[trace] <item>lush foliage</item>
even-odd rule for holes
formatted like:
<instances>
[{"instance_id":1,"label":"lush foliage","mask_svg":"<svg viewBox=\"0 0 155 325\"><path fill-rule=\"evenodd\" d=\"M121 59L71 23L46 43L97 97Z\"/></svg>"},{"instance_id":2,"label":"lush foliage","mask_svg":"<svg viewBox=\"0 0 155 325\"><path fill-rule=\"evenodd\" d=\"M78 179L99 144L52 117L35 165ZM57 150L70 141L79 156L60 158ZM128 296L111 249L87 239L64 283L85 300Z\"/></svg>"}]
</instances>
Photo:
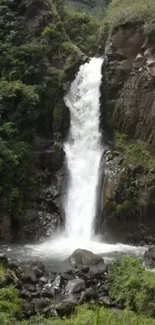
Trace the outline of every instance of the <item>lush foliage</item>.
<instances>
[{"instance_id":1,"label":"lush foliage","mask_svg":"<svg viewBox=\"0 0 155 325\"><path fill-rule=\"evenodd\" d=\"M145 25L144 27L147 33L151 28L152 24L154 23L155 9L155 2L151 0L140 0L136 1L132 0L112 0L107 8L105 17L103 21L100 33L100 38L104 38L105 35L110 34L112 33L116 26L121 25L121 24L134 22L139 23L144 23Z\"/></svg>"},{"instance_id":2,"label":"lush foliage","mask_svg":"<svg viewBox=\"0 0 155 325\"><path fill-rule=\"evenodd\" d=\"M91 54L95 52L97 44L96 40L99 26L99 22L97 20L93 19L85 13L83 12L75 12L71 10L68 9L66 12L65 21L64 19L64 24L66 31L70 38L83 52L87 53L91 53Z\"/></svg>"},{"instance_id":3,"label":"lush foliage","mask_svg":"<svg viewBox=\"0 0 155 325\"><path fill-rule=\"evenodd\" d=\"M112 268L109 276L110 282L109 286L110 292L110 296L117 301L121 302L127 307L139 314L143 314L155 317L154 287L155 289L155 274L145 270L143 266L141 265L139 261L133 259L128 257L127 257L121 262L115 262Z\"/></svg>"},{"instance_id":4,"label":"lush foliage","mask_svg":"<svg viewBox=\"0 0 155 325\"><path fill-rule=\"evenodd\" d=\"M115 131L115 136L116 148L122 152L124 159L124 163L131 164L140 164L147 168L152 172L154 172L155 170L155 161L148 149L147 145L145 142L139 141L135 141L132 143L128 141L128 139L127 135L123 134L121 134L117 131Z\"/></svg>"},{"instance_id":5,"label":"lush foliage","mask_svg":"<svg viewBox=\"0 0 155 325\"><path fill-rule=\"evenodd\" d=\"M20 299L18 298L18 294L17 289L14 289L16 288L9 286L11 287L1 288L0 291L0 314L4 316L7 319L21 316L21 310Z\"/></svg>"},{"instance_id":6,"label":"lush foliage","mask_svg":"<svg viewBox=\"0 0 155 325\"><path fill-rule=\"evenodd\" d=\"M0 323L2 324L6 322L15 317L17 318L21 316L22 315L21 310L21 305L20 300L18 297L18 292L16 288L12 286L7 287L6 288L5 283L7 272L7 271L1 264L0 267Z\"/></svg>"},{"instance_id":7,"label":"lush foliage","mask_svg":"<svg viewBox=\"0 0 155 325\"><path fill-rule=\"evenodd\" d=\"M27 6L15 0L0 0L0 199L1 213L0 218L3 218L4 214L9 214L12 218L16 217L20 217L23 213L29 190L35 182L33 144L33 140L38 133L51 138L53 132L61 131L58 123L62 119L55 114L55 107L63 95L62 85L67 76L67 72L70 66L74 65L81 55L81 49L88 52L95 39L94 34L97 29L97 23L90 20L86 14L76 14L65 11L61 0L54 0L48 9L45 5L44 14L46 23L36 19L37 9L37 3L34 14L28 21ZM29 26L31 22L33 26L32 31Z\"/></svg>"}]
</instances>

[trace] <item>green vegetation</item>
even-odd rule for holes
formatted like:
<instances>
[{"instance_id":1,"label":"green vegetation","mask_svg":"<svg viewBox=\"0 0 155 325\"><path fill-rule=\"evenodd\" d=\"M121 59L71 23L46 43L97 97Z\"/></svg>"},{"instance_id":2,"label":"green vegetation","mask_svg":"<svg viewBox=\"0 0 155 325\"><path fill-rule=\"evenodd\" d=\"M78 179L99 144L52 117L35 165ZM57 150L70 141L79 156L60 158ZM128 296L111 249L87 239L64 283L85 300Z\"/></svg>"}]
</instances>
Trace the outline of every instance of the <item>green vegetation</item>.
<instances>
[{"instance_id":1,"label":"green vegetation","mask_svg":"<svg viewBox=\"0 0 155 325\"><path fill-rule=\"evenodd\" d=\"M137 141L131 142L125 134L121 134L117 131L115 131L115 140L116 150L121 153L123 160L121 164L122 168L125 167L124 171L120 178L120 183L118 191L117 196L116 202L111 202L111 208L115 215L121 217L122 219L127 218L138 218L141 214L141 195L146 192L146 183L148 187L148 190L152 191L154 189L155 179L155 161L153 157L147 148L147 144L141 141ZM136 168L139 168L140 174L137 169L137 175L135 178L134 171Z\"/></svg>"},{"instance_id":2,"label":"green vegetation","mask_svg":"<svg viewBox=\"0 0 155 325\"><path fill-rule=\"evenodd\" d=\"M4 267L0 265L0 288L4 285L5 281L5 279L6 271Z\"/></svg>"},{"instance_id":3,"label":"green vegetation","mask_svg":"<svg viewBox=\"0 0 155 325\"><path fill-rule=\"evenodd\" d=\"M120 312L113 312L109 310L102 308L91 307L89 308L79 308L77 314L73 316L69 319L47 319L40 317L35 317L30 320L31 321L26 321L18 322L14 320L8 321L10 320L6 319L4 314L0 314L0 321L1 325L57 325L93 325L147 325L155 325L155 319L137 315L133 313L128 311Z\"/></svg>"},{"instance_id":4,"label":"green vegetation","mask_svg":"<svg viewBox=\"0 0 155 325\"><path fill-rule=\"evenodd\" d=\"M96 42L99 25L99 21L95 19L93 19L85 13L83 12L76 12L69 10L67 10L64 22L64 26L67 33L72 41L77 46L85 53L95 53L97 42Z\"/></svg>"},{"instance_id":5,"label":"green vegetation","mask_svg":"<svg viewBox=\"0 0 155 325\"><path fill-rule=\"evenodd\" d=\"M123 155L125 164L140 164L149 169L152 173L155 172L155 161L148 149L148 147L146 143L141 141L137 141L132 143L129 142L127 135L123 134L121 134L117 131L115 131L115 137L116 147Z\"/></svg>"},{"instance_id":6,"label":"green vegetation","mask_svg":"<svg viewBox=\"0 0 155 325\"><path fill-rule=\"evenodd\" d=\"M10 319L14 317L19 317L22 315L21 311L21 307L20 300L18 297L18 292L15 288L10 286L10 287L1 288L0 291L0 314L3 314L3 318L5 316L6 319Z\"/></svg>"},{"instance_id":7,"label":"green vegetation","mask_svg":"<svg viewBox=\"0 0 155 325\"><path fill-rule=\"evenodd\" d=\"M115 262L112 267L109 277L110 281L111 281L109 286L110 290L110 295L115 301L123 303L127 307L141 315L143 314L145 315L155 317L154 287L155 289L155 274L151 272L145 270L143 266L141 265L139 261L133 259L128 257L127 257L121 262Z\"/></svg>"},{"instance_id":8,"label":"green vegetation","mask_svg":"<svg viewBox=\"0 0 155 325\"><path fill-rule=\"evenodd\" d=\"M23 2L22 7L17 0L0 0L0 199L1 213L0 218L2 219L5 214L10 215L12 219L22 217L29 194L29 190L36 182L34 161L35 162L33 142L37 134L51 138L55 132L61 133L60 125L61 119L57 112L56 108L63 95L62 85L67 78L68 69L78 61L81 55L81 49L87 54L94 45L98 24L85 14L76 14L65 9L61 0L54 0L49 8L45 7L44 11L45 22L36 17L38 6L33 10L35 15L31 17L31 24L40 23L35 27L29 28L30 22L27 17L27 9ZM70 78L74 77L74 70Z\"/></svg>"},{"instance_id":9,"label":"green vegetation","mask_svg":"<svg viewBox=\"0 0 155 325\"><path fill-rule=\"evenodd\" d=\"M0 324L4 325L8 321L15 317L17 318L21 316L22 315L21 310L21 303L19 298L18 297L18 292L16 288L12 286L6 287L5 286L5 281L7 273L7 271L1 264L0 267Z\"/></svg>"},{"instance_id":10,"label":"green vegetation","mask_svg":"<svg viewBox=\"0 0 155 325\"><path fill-rule=\"evenodd\" d=\"M100 33L100 37L103 38L107 35L111 35L111 34L115 28L116 27L122 24L135 22L137 23L141 23L145 24L144 28L147 33L151 28L152 24L154 23L155 9L155 5L154 1L150 0L140 0L136 1L132 0L112 0L109 5L106 11L106 12L101 29Z\"/></svg>"}]
</instances>

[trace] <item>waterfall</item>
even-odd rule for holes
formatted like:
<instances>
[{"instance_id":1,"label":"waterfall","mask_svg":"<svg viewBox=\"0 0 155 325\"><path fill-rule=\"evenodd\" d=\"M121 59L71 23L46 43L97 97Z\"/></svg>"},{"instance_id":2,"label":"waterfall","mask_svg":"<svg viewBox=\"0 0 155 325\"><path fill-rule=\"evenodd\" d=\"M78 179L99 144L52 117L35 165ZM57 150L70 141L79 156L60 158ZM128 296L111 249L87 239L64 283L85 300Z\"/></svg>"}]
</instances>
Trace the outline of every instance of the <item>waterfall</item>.
<instances>
[{"instance_id":1,"label":"waterfall","mask_svg":"<svg viewBox=\"0 0 155 325\"><path fill-rule=\"evenodd\" d=\"M90 240L93 234L93 222L95 217L96 205L96 189L98 181L98 173L100 160L102 152L101 141L101 135L99 129L100 101L100 87L102 75L101 74L101 68L103 60L100 58L93 58L88 62L81 66L76 78L72 84L70 89L64 99L66 104L70 110L71 118L71 123L70 132L68 140L64 145L64 149L66 153L66 157L69 174L69 183L67 197L65 204L66 226L66 232L68 236L81 237L86 240Z\"/></svg>"},{"instance_id":2,"label":"waterfall","mask_svg":"<svg viewBox=\"0 0 155 325\"><path fill-rule=\"evenodd\" d=\"M101 253L103 254L111 252L132 252L137 251L137 248L121 244L112 245L101 242L95 236L93 229L96 211L97 195L96 191L98 183L100 161L103 150L101 143L101 134L99 130L100 100L100 88L102 76L101 73L101 68L103 60L100 58L93 58L88 62L81 66L77 75L64 99L66 104L70 110L71 120L71 125L68 139L64 144L64 149L66 153L66 158L69 174L69 179L67 191L67 196L65 200L64 205L66 220L65 230L60 234L40 245L32 246L32 251L40 256L53 257L61 260L69 256L75 249L80 248L91 250L95 253Z\"/></svg>"}]
</instances>

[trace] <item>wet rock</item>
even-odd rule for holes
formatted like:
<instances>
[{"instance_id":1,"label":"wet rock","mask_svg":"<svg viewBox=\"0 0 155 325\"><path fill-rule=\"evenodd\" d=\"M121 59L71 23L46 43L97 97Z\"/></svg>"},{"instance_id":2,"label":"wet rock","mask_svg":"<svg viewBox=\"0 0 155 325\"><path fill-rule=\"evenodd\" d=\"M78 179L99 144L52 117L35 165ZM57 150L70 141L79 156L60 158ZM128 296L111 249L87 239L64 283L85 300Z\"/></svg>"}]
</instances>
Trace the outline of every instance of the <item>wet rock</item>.
<instances>
[{"instance_id":1,"label":"wet rock","mask_svg":"<svg viewBox=\"0 0 155 325\"><path fill-rule=\"evenodd\" d=\"M76 302L74 299L66 299L64 300L60 303L55 306L55 309L60 317L66 316L70 316L75 310Z\"/></svg>"},{"instance_id":2,"label":"wet rock","mask_svg":"<svg viewBox=\"0 0 155 325\"><path fill-rule=\"evenodd\" d=\"M38 313L41 311L51 303L51 300L47 298L36 298L34 299L33 299L32 303L34 304L35 308L35 312Z\"/></svg>"},{"instance_id":3,"label":"wet rock","mask_svg":"<svg viewBox=\"0 0 155 325\"><path fill-rule=\"evenodd\" d=\"M6 243L10 243L12 239L12 230L11 221L11 217L8 215L3 214L3 218L0 221L0 240L3 244Z\"/></svg>"},{"instance_id":4,"label":"wet rock","mask_svg":"<svg viewBox=\"0 0 155 325\"><path fill-rule=\"evenodd\" d=\"M19 266L18 262L14 261L8 261L8 263L7 267L12 270L17 270L17 269Z\"/></svg>"},{"instance_id":5,"label":"wet rock","mask_svg":"<svg viewBox=\"0 0 155 325\"><path fill-rule=\"evenodd\" d=\"M54 317L58 316L58 315L55 309L55 306L51 305L43 309L43 314L47 317Z\"/></svg>"},{"instance_id":6,"label":"wet rock","mask_svg":"<svg viewBox=\"0 0 155 325\"><path fill-rule=\"evenodd\" d=\"M113 304L111 300L108 296L101 296L100 298L99 296L99 301L101 305L104 305L102 306L110 308L115 306L114 302Z\"/></svg>"},{"instance_id":7,"label":"wet rock","mask_svg":"<svg viewBox=\"0 0 155 325\"><path fill-rule=\"evenodd\" d=\"M45 297L53 299L54 297L54 292L53 288L43 288L43 291L41 293L42 297Z\"/></svg>"},{"instance_id":8,"label":"wet rock","mask_svg":"<svg viewBox=\"0 0 155 325\"><path fill-rule=\"evenodd\" d=\"M58 275L55 279L53 283L52 284L53 288L56 289L61 288L64 282L64 277L62 275Z\"/></svg>"},{"instance_id":9,"label":"wet rock","mask_svg":"<svg viewBox=\"0 0 155 325\"><path fill-rule=\"evenodd\" d=\"M155 266L155 246L154 246L150 248L145 252L144 257L145 264L151 268L154 268Z\"/></svg>"},{"instance_id":10,"label":"wet rock","mask_svg":"<svg viewBox=\"0 0 155 325\"><path fill-rule=\"evenodd\" d=\"M99 291L99 296L106 296L108 294L108 290L106 288L104 284L100 286Z\"/></svg>"},{"instance_id":11,"label":"wet rock","mask_svg":"<svg viewBox=\"0 0 155 325\"><path fill-rule=\"evenodd\" d=\"M69 257L69 261L73 264L82 265L98 265L99 263L103 264L104 262L102 257L93 253L90 251L82 249L78 249L73 252L73 254Z\"/></svg>"},{"instance_id":12,"label":"wet rock","mask_svg":"<svg viewBox=\"0 0 155 325\"><path fill-rule=\"evenodd\" d=\"M45 264L44 266L43 262L39 261L34 261L32 262L31 262L30 266L32 267L36 267L41 270L43 271L41 272L45 272Z\"/></svg>"},{"instance_id":13,"label":"wet rock","mask_svg":"<svg viewBox=\"0 0 155 325\"><path fill-rule=\"evenodd\" d=\"M139 53L136 57L133 64L133 68L138 69L142 67L145 61L145 58Z\"/></svg>"},{"instance_id":14,"label":"wet rock","mask_svg":"<svg viewBox=\"0 0 155 325\"><path fill-rule=\"evenodd\" d=\"M85 281L81 279L74 279L70 281L69 281L65 289L67 293L68 292L70 294L72 294L79 293L85 289Z\"/></svg>"},{"instance_id":15,"label":"wet rock","mask_svg":"<svg viewBox=\"0 0 155 325\"><path fill-rule=\"evenodd\" d=\"M85 265L81 267L81 272L84 273L88 273L89 271L89 266L85 266Z\"/></svg>"},{"instance_id":16,"label":"wet rock","mask_svg":"<svg viewBox=\"0 0 155 325\"><path fill-rule=\"evenodd\" d=\"M46 279L43 275L40 279L40 282L44 284L46 284L48 282L47 277Z\"/></svg>"},{"instance_id":17,"label":"wet rock","mask_svg":"<svg viewBox=\"0 0 155 325\"><path fill-rule=\"evenodd\" d=\"M28 291L26 289L24 289L22 290L21 291L19 294L19 297L23 298L27 300L30 300L32 298L32 294Z\"/></svg>"},{"instance_id":18,"label":"wet rock","mask_svg":"<svg viewBox=\"0 0 155 325\"><path fill-rule=\"evenodd\" d=\"M93 300L97 300L98 298L98 294L96 289L91 287L89 289L88 287L85 291L85 297L86 301L89 301L93 299Z\"/></svg>"},{"instance_id":19,"label":"wet rock","mask_svg":"<svg viewBox=\"0 0 155 325\"><path fill-rule=\"evenodd\" d=\"M27 273L27 276L31 282L35 284L36 282L37 284L37 277L35 273L34 269L29 269Z\"/></svg>"},{"instance_id":20,"label":"wet rock","mask_svg":"<svg viewBox=\"0 0 155 325\"><path fill-rule=\"evenodd\" d=\"M132 59L129 59L122 61L119 66L120 69L125 72L130 72L132 70L133 66L133 60Z\"/></svg>"},{"instance_id":21,"label":"wet rock","mask_svg":"<svg viewBox=\"0 0 155 325\"><path fill-rule=\"evenodd\" d=\"M6 276L7 282L12 283L17 285L18 283L19 285L20 280L19 279L14 271L15 270L12 270L8 269Z\"/></svg>"},{"instance_id":22,"label":"wet rock","mask_svg":"<svg viewBox=\"0 0 155 325\"><path fill-rule=\"evenodd\" d=\"M44 169L45 165L49 170L56 171L60 168L61 168L64 160L65 154L63 150L62 143L61 145L58 141L57 144L55 141L54 146L53 146L44 151L43 155L42 156L42 165Z\"/></svg>"},{"instance_id":23,"label":"wet rock","mask_svg":"<svg viewBox=\"0 0 155 325\"><path fill-rule=\"evenodd\" d=\"M35 315L35 309L34 304L31 303L33 302L28 302L27 300L23 299L21 303L21 306L24 314L29 317L30 316Z\"/></svg>"},{"instance_id":24,"label":"wet rock","mask_svg":"<svg viewBox=\"0 0 155 325\"><path fill-rule=\"evenodd\" d=\"M8 260L7 256L3 253L0 253L0 264L4 265L5 266L9 265L8 264Z\"/></svg>"}]
</instances>

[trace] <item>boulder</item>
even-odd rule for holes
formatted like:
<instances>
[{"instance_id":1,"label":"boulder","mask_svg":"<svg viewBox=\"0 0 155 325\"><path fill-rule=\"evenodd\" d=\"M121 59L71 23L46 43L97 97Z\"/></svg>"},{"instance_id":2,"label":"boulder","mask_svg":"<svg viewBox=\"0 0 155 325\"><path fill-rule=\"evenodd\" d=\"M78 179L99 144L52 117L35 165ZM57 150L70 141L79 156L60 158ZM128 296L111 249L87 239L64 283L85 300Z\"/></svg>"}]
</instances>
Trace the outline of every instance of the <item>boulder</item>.
<instances>
[{"instance_id":1,"label":"boulder","mask_svg":"<svg viewBox=\"0 0 155 325\"><path fill-rule=\"evenodd\" d=\"M50 305L51 301L49 298L37 298L33 299L32 303L34 304L35 308L35 312L37 313L42 312L43 309Z\"/></svg>"},{"instance_id":2,"label":"boulder","mask_svg":"<svg viewBox=\"0 0 155 325\"><path fill-rule=\"evenodd\" d=\"M55 306L55 309L60 317L66 316L70 316L75 310L76 302L74 299L66 299L64 300L60 303Z\"/></svg>"},{"instance_id":3,"label":"boulder","mask_svg":"<svg viewBox=\"0 0 155 325\"><path fill-rule=\"evenodd\" d=\"M53 288L56 289L61 288L64 282L64 280L63 276L59 275L57 275L57 276L52 284Z\"/></svg>"},{"instance_id":4,"label":"boulder","mask_svg":"<svg viewBox=\"0 0 155 325\"><path fill-rule=\"evenodd\" d=\"M139 68L143 67L145 60L145 58L139 53L136 57L133 64L133 68L136 69L141 69Z\"/></svg>"},{"instance_id":5,"label":"boulder","mask_svg":"<svg viewBox=\"0 0 155 325\"><path fill-rule=\"evenodd\" d=\"M74 279L70 281L69 281L65 289L66 289L66 291L70 294L72 294L79 293L85 289L85 281L81 279Z\"/></svg>"},{"instance_id":6,"label":"boulder","mask_svg":"<svg viewBox=\"0 0 155 325\"><path fill-rule=\"evenodd\" d=\"M151 268L154 268L155 266L155 246L154 246L150 248L145 252L144 257L145 264Z\"/></svg>"},{"instance_id":7,"label":"boulder","mask_svg":"<svg viewBox=\"0 0 155 325\"><path fill-rule=\"evenodd\" d=\"M93 299L93 300L97 300L98 298L98 294L96 289L91 287L86 289L85 294L86 301L89 301Z\"/></svg>"},{"instance_id":8,"label":"boulder","mask_svg":"<svg viewBox=\"0 0 155 325\"><path fill-rule=\"evenodd\" d=\"M83 249L76 249L69 258L69 260L72 264L83 265L98 265L100 263L104 263L103 258L101 256L97 255L90 251Z\"/></svg>"},{"instance_id":9,"label":"boulder","mask_svg":"<svg viewBox=\"0 0 155 325\"><path fill-rule=\"evenodd\" d=\"M84 266L81 267L81 272L84 273L88 273L89 271L89 266L84 265Z\"/></svg>"},{"instance_id":10,"label":"boulder","mask_svg":"<svg viewBox=\"0 0 155 325\"><path fill-rule=\"evenodd\" d=\"M7 266L8 264L8 260L7 256L3 253L0 253L0 264Z\"/></svg>"},{"instance_id":11,"label":"boulder","mask_svg":"<svg viewBox=\"0 0 155 325\"><path fill-rule=\"evenodd\" d=\"M115 306L114 302L113 304L111 300L108 296L101 296L99 299L100 304L107 308L111 308Z\"/></svg>"}]
</instances>

